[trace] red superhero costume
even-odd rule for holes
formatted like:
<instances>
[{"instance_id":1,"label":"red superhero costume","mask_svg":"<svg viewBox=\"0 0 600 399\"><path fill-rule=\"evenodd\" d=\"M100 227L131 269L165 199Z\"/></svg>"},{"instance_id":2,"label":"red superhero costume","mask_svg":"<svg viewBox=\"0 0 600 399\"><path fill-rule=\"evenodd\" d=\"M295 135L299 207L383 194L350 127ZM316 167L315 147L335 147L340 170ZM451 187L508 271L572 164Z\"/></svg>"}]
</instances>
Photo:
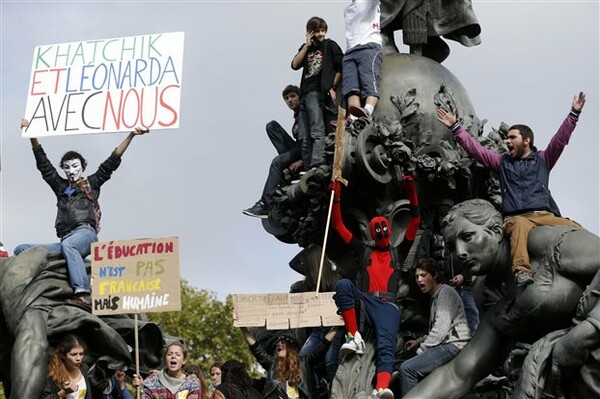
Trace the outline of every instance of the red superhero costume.
<instances>
[{"instance_id":1,"label":"red superhero costume","mask_svg":"<svg viewBox=\"0 0 600 399\"><path fill-rule=\"evenodd\" d=\"M411 213L409 224L403 240L398 247L390 247L391 227L389 220L383 216L376 216L370 222L370 233L375 243L374 248L356 239L343 223L340 204L341 190L339 182L332 182L331 187L335 194L332 212L332 221L333 227L344 243L350 246L358 256L360 269L355 283L347 279L341 279L336 287L336 303L344 320L349 336L348 342L342 346L342 351L346 350L361 353L364 345L357 326L355 307L357 302L361 300L376 335L377 357L376 365L377 371L376 389L387 389L393 369L396 344L400 321L400 312L395 302L400 276L400 269L415 238L420 222L420 216L415 182L411 176L403 176L403 185L409 197Z\"/></svg>"}]
</instances>

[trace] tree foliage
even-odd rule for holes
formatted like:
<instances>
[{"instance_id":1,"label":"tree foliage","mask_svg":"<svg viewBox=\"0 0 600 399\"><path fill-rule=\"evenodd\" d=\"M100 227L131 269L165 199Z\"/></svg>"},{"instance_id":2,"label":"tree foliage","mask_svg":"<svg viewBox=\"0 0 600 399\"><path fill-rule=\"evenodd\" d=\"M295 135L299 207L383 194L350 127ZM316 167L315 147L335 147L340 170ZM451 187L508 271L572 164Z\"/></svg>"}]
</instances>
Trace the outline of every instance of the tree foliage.
<instances>
[{"instance_id":1,"label":"tree foliage","mask_svg":"<svg viewBox=\"0 0 600 399\"><path fill-rule=\"evenodd\" d=\"M229 359L235 359L244 363L250 368L255 361L247 346L245 341L238 328L233 326L233 301L230 294L224 302L217 299L215 293L203 289L199 290L189 285L187 281L181 280L181 312L148 313L148 319L161 327L165 333L183 338L189 351L188 363L195 364L207 373L210 366L215 362L222 362Z\"/></svg>"}]
</instances>

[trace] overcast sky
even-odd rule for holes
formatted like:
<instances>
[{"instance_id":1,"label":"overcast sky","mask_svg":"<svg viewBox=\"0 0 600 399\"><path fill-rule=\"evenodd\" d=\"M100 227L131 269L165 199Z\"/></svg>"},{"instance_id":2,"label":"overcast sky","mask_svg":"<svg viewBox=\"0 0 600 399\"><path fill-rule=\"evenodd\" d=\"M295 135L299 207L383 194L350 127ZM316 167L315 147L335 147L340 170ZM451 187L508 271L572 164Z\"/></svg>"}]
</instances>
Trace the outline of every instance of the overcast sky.
<instances>
[{"instance_id":1,"label":"overcast sky","mask_svg":"<svg viewBox=\"0 0 600 399\"><path fill-rule=\"evenodd\" d=\"M286 292L290 284L301 277L286 265L300 249L295 245L282 244L263 230L259 220L242 215L241 211L259 199L270 161L275 154L265 134L264 125L273 118L288 128L292 116L280 97L282 88L289 83L299 84L301 73L290 69L290 61L303 41L306 20L316 14L329 22L329 35L345 49L343 10L348 1L142 2L33 2L1 0L1 34L0 239L9 251L22 242L56 242L54 223L56 214L55 197L36 169L28 140L20 137L19 122L24 113L34 47L39 45L167 32L185 32L180 129L156 131L135 139L124 156L122 165L102 189L103 228L100 241L153 237L180 236L181 275L196 287L215 291L221 299L228 293ZM480 119L487 119L486 133L503 122L529 124L536 134L536 144L541 150L567 114L574 94L583 89L587 94L587 102L576 131L551 175L551 189L564 215L577 220L594 233L599 234L599 1L473 1L475 12L482 28L482 45L467 49L451 41L452 54L443 64L462 82ZM91 173L125 137L124 133L46 138L40 141L55 165L64 152L74 148L87 157Z\"/></svg>"}]
</instances>

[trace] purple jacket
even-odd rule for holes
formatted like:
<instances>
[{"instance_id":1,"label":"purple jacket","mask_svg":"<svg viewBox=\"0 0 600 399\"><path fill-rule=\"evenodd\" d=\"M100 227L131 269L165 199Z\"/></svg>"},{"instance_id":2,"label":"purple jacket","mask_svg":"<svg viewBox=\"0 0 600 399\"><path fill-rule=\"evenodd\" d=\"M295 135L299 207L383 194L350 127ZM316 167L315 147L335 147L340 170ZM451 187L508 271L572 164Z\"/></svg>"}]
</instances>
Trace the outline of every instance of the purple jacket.
<instances>
[{"instance_id":1,"label":"purple jacket","mask_svg":"<svg viewBox=\"0 0 600 399\"><path fill-rule=\"evenodd\" d=\"M538 151L534 146L531 155L523 159L513 160L508 153L499 154L484 147L458 124L452 127L454 139L470 156L487 168L499 171L503 202L503 214L507 215L524 213L539 210L546 210L560 215L558 208L552 198L548 187L549 173L556 163L566 145L567 145L578 120L578 113L572 110L563 122L553 137L545 150Z\"/></svg>"}]
</instances>

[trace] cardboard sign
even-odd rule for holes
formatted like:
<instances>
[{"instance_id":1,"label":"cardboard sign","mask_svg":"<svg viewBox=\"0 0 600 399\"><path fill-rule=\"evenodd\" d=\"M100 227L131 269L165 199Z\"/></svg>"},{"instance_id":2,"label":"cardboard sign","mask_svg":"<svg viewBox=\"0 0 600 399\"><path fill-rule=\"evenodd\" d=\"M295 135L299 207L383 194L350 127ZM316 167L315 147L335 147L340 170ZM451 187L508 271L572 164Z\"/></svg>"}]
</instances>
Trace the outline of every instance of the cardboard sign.
<instances>
[{"instance_id":1,"label":"cardboard sign","mask_svg":"<svg viewBox=\"0 0 600 399\"><path fill-rule=\"evenodd\" d=\"M339 326L344 325L343 320L337 313L337 307L333 299L334 292L321 293L310 292L304 293L237 294L233 295L234 313L234 327L265 327L269 329L286 329L304 327L329 326Z\"/></svg>"},{"instance_id":2,"label":"cardboard sign","mask_svg":"<svg viewBox=\"0 0 600 399\"><path fill-rule=\"evenodd\" d=\"M118 314L128 314L169 311L177 311L181 310L178 237L102 242L93 243L91 249L92 283L92 313L97 315Z\"/></svg>"},{"instance_id":3,"label":"cardboard sign","mask_svg":"<svg viewBox=\"0 0 600 399\"><path fill-rule=\"evenodd\" d=\"M179 126L184 33L176 32L108 39L104 39L39 46L35 48L26 109L24 117L30 121L30 126L23 130L23 137L39 137L59 135L130 131L137 127L156 129L175 128Z\"/></svg>"}]
</instances>

